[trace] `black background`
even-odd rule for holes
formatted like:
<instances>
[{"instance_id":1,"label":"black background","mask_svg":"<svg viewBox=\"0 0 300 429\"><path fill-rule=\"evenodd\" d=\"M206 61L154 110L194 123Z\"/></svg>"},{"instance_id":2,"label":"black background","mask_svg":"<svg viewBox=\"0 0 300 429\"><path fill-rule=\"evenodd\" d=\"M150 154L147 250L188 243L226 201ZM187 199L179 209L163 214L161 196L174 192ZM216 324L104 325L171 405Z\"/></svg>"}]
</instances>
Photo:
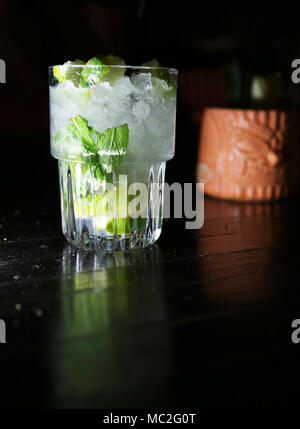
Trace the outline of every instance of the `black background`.
<instances>
[{"instance_id":1,"label":"black background","mask_svg":"<svg viewBox=\"0 0 300 429\"><path fill-rule=\"evenodd\" d=\"M231 60L237 59L244 69L250 68L257 73L281 72L286 79L290 79L292 60L300 55L300 39L295 5L286 2L282 4L253 1L202 2L188 1L181 3L168 0L110 1L61 1L57 4L53 2L11 0L1 2L0 13L0 56L6 63L6 84L0 84L1 172L1 184L3 190L20 183L40 183L51 188L56 181L56 162L50 158L49 145L49 120L47 67L71 59L80 58L86 60L99 53L111 53L123 57L127 64L137 65L154 57L164 66L179 68L176 158L168 164L167 179L181 181L193 181L196 161L198 125L190 119L195 107L204 107L205 100L201 102L201 89L197 83L197 78L186 74L186 70L223 70ZM186 94L187 80L192 93L188 98Z\"/></svg>"},{"instance_id":2,"label":"black background","mask_svg":"<svg viewBox=\"0 0 300 429\"><path fill-rule=\"evenodd\" d=\"M60 233L57 161L50 156L47 66L78 58L86 60L99 53L111 53L123 57L127 64L136 65L156 57L162 65L179 69L177 126L175 158L167 164L167 181L195 181L199 127L194 114L205 105L197 72L221 73L233 58L256 73L282 73L286 80L290 79L292 59L300 57L299 15L293 3L227 1L223 2L123 1L51 2L6 0L0 3L0 58L6 61L6 84L0 84L1 197L1 240L5 237L7 241L1 243L1 317L8 321L10 340L0 356L2 372L0 383L5 391L0 401L9 407L63 407L162 406L255 406L296 404L299 384L299 352L290 340L290 322L299 316L299 248L298 217L299 195L290 200L272 204L240 204L208 199L206 203L206 224L203 230L186 232L181 222L167 222L158 246L152 248L154 263L93 273L89 259L84 256L82 272L77 272L77 260ZM114 286L119 281L121 290L112 287L106 295L114 326L97 326L104 312L100 295L93 291L94 275ZM210 104L226 105L225 99L212 97ZM132 392L132 367L138 375ZM23 310L19 313L14 306L22 301ZM121 377L125 378L123 390L118 387ZM76 290L79 278L83 284L83 290ZM87 316L81 322L82 309L87 309ZM45 313L42 318L36 314L41 307ZM188 78L191 91L186 90ZM140 320L141 311L146 321Z\"/></svg>"}]
</instances>

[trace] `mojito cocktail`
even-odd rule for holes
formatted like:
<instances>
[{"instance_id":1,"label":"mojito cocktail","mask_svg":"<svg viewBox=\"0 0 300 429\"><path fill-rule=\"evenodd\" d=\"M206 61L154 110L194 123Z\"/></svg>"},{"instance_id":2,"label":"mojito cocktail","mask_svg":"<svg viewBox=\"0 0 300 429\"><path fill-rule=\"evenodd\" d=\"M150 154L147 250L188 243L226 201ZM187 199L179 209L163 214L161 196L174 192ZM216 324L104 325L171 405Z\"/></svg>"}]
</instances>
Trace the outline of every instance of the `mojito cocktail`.
<instances>
[{"instance_id":1,"label":"mojito cocktail","mask_svg":"<svg viewBox=\"0 0 300 429\"><path fill-rule=\"evenodd\" d=\"M163 214L163 187L166 161L174 156L177 75L177 71L147 64L137 67L124 65L122 60L112 56L101 57L96 57L86 63L78 60L49 68L50 94L50 121L51 153L58 160L61 203L62 226L63 232L68 241L77 247L97 250L110 251L143 248L155 242L161 233Z\"/></svg>"}]
</instances>

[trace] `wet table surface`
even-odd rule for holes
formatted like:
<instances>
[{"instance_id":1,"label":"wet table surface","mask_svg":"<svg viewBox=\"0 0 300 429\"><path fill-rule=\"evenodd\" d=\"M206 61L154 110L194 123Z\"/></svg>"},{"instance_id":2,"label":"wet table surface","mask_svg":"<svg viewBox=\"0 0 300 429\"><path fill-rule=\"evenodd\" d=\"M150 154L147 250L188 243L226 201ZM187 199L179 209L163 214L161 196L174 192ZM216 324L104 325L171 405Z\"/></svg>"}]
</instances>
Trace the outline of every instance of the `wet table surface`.
<instances>
[{"instance_id":1,"label":"wet table surface","mask_svg":"<svg viewBox=\"0 0 300 429\"><path fill-rule=\"evenodd\" d=\"M45 195L38 202L31 200L18 205L15 201L1 209L0 226L0 318L6 322L7 344L0 344L1 396L2 407L90 408L119 407L178 407L287 405L296 403L300 376L299 354L300 346L291 342L291 321L300 317L299 231L299 196L277 203L255 204L232 203L205 198L205 226L199 230L185 230L182 220L168 220L157 244L149 249L111 255L76 251L67 244L61 234L57 207Z\"/></svg>"}]
</instances>

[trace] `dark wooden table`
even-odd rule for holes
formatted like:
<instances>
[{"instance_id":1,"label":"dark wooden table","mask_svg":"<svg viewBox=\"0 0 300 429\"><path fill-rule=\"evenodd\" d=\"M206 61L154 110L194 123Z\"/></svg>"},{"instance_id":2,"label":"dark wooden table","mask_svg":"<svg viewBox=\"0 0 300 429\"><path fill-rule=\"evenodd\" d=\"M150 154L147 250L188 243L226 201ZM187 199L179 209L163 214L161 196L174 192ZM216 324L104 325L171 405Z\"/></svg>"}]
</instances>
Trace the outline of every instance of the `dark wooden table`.
<instances>
[{"instance_id":1,"label":"dark wooden table","mask_svg":"<svg viewBox=\"0 0 300 429\"><path fill-rule=\"evenodd\" d=\"M77 252L68 245L61 235L57 204L46 192L42 199L36 196L29 199L21 192L15 192L10 201L1 208L0 249L0 316L7 325L7 344L0 344L1 407L91 408L116 407L162 407L175 406L183 408L214 406L284 406L298 404L300 346L291 342L291 321L300 317L300 287L299 196L278 203L248 204L225 202L207 198L205 202L205 225L200 231L185 230L183 221L168 219L158 244L145 250L113 255Z\"/></svg>"}]
</instances>

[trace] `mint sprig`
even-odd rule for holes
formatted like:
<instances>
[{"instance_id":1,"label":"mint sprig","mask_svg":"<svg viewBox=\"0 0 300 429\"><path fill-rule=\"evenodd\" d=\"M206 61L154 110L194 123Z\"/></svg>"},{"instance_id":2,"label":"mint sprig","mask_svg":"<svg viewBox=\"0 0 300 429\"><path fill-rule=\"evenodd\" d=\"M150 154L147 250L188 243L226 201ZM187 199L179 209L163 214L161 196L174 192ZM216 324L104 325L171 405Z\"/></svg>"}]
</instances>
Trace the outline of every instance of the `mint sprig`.
<instances>
[{"instance_id":1,"label":"mint sprig","mask_svg":"<svg viewBox=\"0 0 300 429\"><path fill-rule=\"evenodd\" d=\"M106 173L110 173L114 170L116 166L122 163L124 156L126 152L128 143L129 135L129 129L127 124L118 127L106 129L103 134L96 133L97 138L98 154L101 161L101 165Z\"/></svg>"},{"instance_id":2,"label":"mint sprig","mask_svg":"<svg viewBox=\"0 0 300 429\"><path fill-rule=\"evenodd\" d=\"M83 148L83 155L86 159L87 163L94 166L96 175L101 179L103 179L114 170L117 166L121 164L127 149L129 136L129 132L128 125L126 124L113 128L106 129L103 133L99 133L95 128L89 125L87 120L79 115L77 115L69 120L72 122L68 125L68 130L73 139L74 139L81 143Z\"/></svg>"}]
</instances>

